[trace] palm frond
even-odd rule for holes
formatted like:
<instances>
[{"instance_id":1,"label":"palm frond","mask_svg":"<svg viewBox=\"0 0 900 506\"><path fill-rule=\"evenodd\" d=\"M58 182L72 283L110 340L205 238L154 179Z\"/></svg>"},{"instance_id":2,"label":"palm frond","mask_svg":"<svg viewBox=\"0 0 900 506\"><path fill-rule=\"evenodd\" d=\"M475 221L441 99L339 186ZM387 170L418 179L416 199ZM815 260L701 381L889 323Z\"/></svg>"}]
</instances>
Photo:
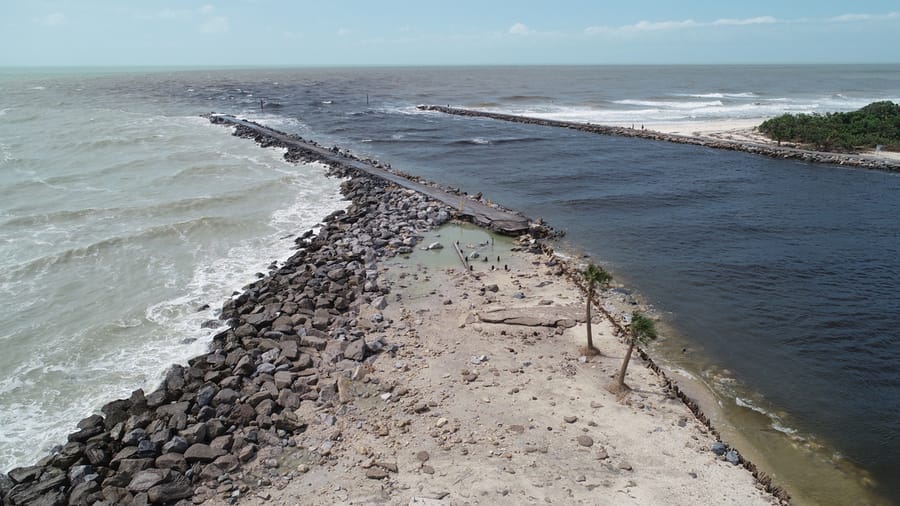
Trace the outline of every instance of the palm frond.
<instances>
[{"instance_id":1,"label":"palm frond","mask_svg":"<svg viewBox=\"0 0 900 506\"><path fill-rule=\"evenodd\" d=\"M631 333L635 341L643 344L658 337L654 321L650 318L638 312L633 312L630 327Z\"/></svg>"}]
</instances>

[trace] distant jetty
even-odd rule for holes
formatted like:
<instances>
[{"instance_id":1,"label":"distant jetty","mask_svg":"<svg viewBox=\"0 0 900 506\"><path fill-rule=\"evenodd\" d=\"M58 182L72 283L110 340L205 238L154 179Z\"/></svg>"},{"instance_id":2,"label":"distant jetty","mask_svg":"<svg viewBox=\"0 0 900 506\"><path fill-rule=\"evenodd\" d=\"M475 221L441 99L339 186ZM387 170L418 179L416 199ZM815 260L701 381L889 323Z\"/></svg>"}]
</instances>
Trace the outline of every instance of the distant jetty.
<instances>
[{"instance_id":1,"label":"distant jetty","mask_svg":"<svg viewBox=\"0 0 900 506\"><path fill-rule=\"evenodd\" d=\"M563 128L604 135L627 137L694 145L719 149L748 152L773 158L799 160L814 163L830 164L896 172L900 170L900 162L882 158L856 154L822 152L789 147L742 141L734 141L664 133L652 130L547 119L436 105L419 105L418 110L431 111L462 116L487 118L518 123Z\"/></svg>"},{"instance_id":2,"label":"distant jetty","mask_svg":"<svg viewBox=\"0 0 900 506\"><path fill-rule=\"evenodd\" d=\"M313 142L249 121L224 114L210 114L206 116L213 123L234 125L239 129L235 134L244 137L260 137L256 140L266 146L279 146L287 148L289 152L285 157L294 161L301 159L320 161L336 167L353 169L415 191L453 208L458 218L462 219L504 235L517 236L530 231L534 234L541 224L534 224L526 217L518 213L501 208L495 204L481 202L480 195L472 197L464 194L449 192L415 180L410 176L388 170L390 167L374 161L361 159L336 148L325 148Z\"/></svg>"}]
</instances>

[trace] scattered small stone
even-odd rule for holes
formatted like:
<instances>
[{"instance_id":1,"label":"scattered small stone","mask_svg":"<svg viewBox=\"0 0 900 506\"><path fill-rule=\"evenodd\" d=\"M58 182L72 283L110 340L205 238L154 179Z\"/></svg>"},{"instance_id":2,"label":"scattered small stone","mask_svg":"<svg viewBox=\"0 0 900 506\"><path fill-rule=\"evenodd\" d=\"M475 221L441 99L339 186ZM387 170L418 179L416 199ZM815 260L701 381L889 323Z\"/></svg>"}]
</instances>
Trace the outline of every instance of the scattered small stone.
<instances>
[{"instance_id":1,"label":"scattered small stone","mask_svg":"<svg viewBox=\"0 0 900 506\"><path fill-rule=\"evenodd\" d=\"M399 472L399 468L396 463L384 462L375 462L374 465L393 473Z\"/></svg>"},{"instance_id":2,"label":"scattered small stone","mask_svg":"<svg viewBox=\"0 0 900 506\"><path fill-rule=\"evenodd\" d=\"M591 447L594 443L593 439L589 436L585 435L579 435L576 439L577 443L581 446L586 447Z\"/></svg>"},{"instance_id":3,"label":"scattered small stone","mask_svg":"<svg viewBox=\"0 0 900 506\"><path fill-rule=\"evenodd\" d=\"M424 463L421 467L422 472L426 474L432 475L436 472L432 466L425 464Z\"/></svg>"},{"instance_id":4,"label":"scattered small stone","mask_svg":"<svg viewBox=\"0 0 900 506\"><path fill-rule=\"evenodd\" d=\"M717 441L711 445L711 451L717 455L722 456L726 454L727 448L725 444Z\"/></svg>"},{"instance_id":5,"label":"scattered small stone","mask_svg":"<svg viewBox=\"0 0 900 506\"><path fill-rule=\"evenodd\" d=\"M740 457L737 451L732 449L725 453L725 460L734 465L738 465L740 462Z\"/></svg>"},{"instance_id":6,"label":"scattered small stone","mask_svg":"<svg viewBox=\"0 0 900 506\"><path fill-rule=\"evenodd\" d=\"M421 462L425 462L429 460L430 458L430 454L426 451L418 451L416 455L417 460Z\"/></svg>"},{"instance_id":7,"label":"scattered small stone","mask_svg":"<svg viewBox=\"0 0 900 506\"><path fill-rule=\"evenodd\" d=\"M383 479L388 477L388 472L382 468L373 466L366 470L366 478L371 479Z\"/></svg>"},{"instance_id":8,"label":"scattered small stone","mask_svg":"<svg viewBox=\"0 0 900 506\"><path fill-rule=\"evenodd\" d=\"M570 424L571 424L576 422L578 418L575 416L564 416L564 422Z\"/></svg>"}]
</instances>

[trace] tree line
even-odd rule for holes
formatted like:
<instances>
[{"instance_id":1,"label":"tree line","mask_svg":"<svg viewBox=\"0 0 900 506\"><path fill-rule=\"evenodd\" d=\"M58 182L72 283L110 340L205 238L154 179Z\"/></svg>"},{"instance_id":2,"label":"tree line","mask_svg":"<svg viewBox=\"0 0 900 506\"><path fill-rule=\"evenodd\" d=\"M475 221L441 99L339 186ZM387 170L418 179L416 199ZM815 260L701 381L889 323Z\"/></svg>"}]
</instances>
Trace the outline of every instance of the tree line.
<instances>
[{"instance_id":1,"label":"tree line","mask_svg":"<svg viewBox=\"0 0 900 506\"><path fill-rule=\"evenodd\" d=\"M839 113L814 114L785 114L768 120L759 125L758 130L779 143L790 142L809 145L820 151L852 151L862 149L870 149L880 145L886 150L900 151L900 104L889 101L882 101L872 103L856 111Z\"/></svg>"}]
</instances>

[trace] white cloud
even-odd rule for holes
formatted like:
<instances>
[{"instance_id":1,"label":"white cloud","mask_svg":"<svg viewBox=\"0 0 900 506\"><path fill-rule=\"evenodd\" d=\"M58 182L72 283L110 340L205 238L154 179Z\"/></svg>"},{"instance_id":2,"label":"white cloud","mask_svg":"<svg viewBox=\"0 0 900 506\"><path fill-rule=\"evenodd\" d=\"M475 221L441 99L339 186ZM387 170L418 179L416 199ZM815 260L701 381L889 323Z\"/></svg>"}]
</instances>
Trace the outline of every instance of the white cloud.
<instances>
[{"instance_id":1,"label":"white cloud","mask_svg":"<svg viewBox=\"0 0 900 506\"><path fill-rule=\"evenodd\" d=\"M229 31L229 23L227 18L219 16L208 19L199 25L199 30L203 33L224 33Z\"/></svg>"},{"instance_id":2,"label":"white cloud","mask_svg":"<svg viewBox=\"0 0 900 506\"><path fill-rule=\"evenodd\" d=\"M37 23L47 27L55 27L67 24L67 18L64 13L57 11L35 20Z\"/></svg>"},{"instance_id":3,"label":"white cloud","mask_svg":"<svg viewBox=\"0 0 900 506\"><path fill-rule=\"evenodd\" d=\"M302 33L300 32L292 31L288 30L290 31L284 31L282 34L283 38L291 40L298 39L302 38Z\"/></svg>"},{"instance_id":4,"label":"white cloud","mask_svg":"<svg viewBox=\"0 0 900 506\"><path fill-rule=\"evenodd\" d=\"M523 23L518 22L514 24L509 28L509 33L515 35L527 35L533 32Z\"/></svg>"},{"instance_id":5,"label":"white cloud","mask_svg":"<svg viewBox=\"0 0 900 506\"><path fill-rule=\"evenodd\" d=\"M658 22L640 21L636 24L624 26L619 29L629 31L654 31L665 30L680 29L698 26L699 24L693 20L689 19L688 20L676 21L666 21Z\"/></svg>"},{"instance_id":6,"label":"white cloud","mask_svg":"<svg viewBox=\"0 0 900 506\"><path fill-rule=\"evenodd\" d=\"M770 24L777 23L778 19L771 16L762 16L758 17L741 19L720 19L713 22L712 25L737 25L739 26L743 25Z\"/></svg>"},{"instance_id":7,"label":"white cloud","mask_svg":"<svg viewBox=\"0 0 900 506\"><path fill-rule=\"evenodd\" d=\"M215 7L213 5L207 4L202 6L199 10L201 14L207 14L205 15L211 14L215 11Z\"/></svg>"},{"instance_id":8,"label":"white cloud","mask_svg":"<svg viewBox=\"0 0 900 506\"><path fill-rule=\"evenodd\" d=\"M831 23L852 22L870 22L900 20L900 11L878 14L846 14L829 18L802 18L786 20L770 16L760 16L740 19L724 18L708 22L699 22L691 19L681 20L647 21L643 20L633 24L618 26L590 26L584 29L584 33L588 35L607 33L621 33L692 29L696 28L720 26L744 26L768 24L802 24L827 22Z\"/></svg>"},{"instance_id":9,"label":"white cloud","mask_svg":"<svg viewBox=\"0 0 900 506\"><path fill-rule=\"evenodd\" d=\"M345 28L341 27L343 28L339 28L337 32L337 35L342 37L345 36L349 35L351 32L349 29Z\"/></svg>"},{"instance_id":10,"label":"white cloud","mask_svg":"<svg viewBox=\"0 0 900 506\"><path fill-rule=\"evenodd\" d=\"M828 21L833 22L849 22L872 21L879 21L896 19L900 19L900 12L891 12L883 14L874 14L852 13L830 18Z\"/></svg>"}]
</instances>

